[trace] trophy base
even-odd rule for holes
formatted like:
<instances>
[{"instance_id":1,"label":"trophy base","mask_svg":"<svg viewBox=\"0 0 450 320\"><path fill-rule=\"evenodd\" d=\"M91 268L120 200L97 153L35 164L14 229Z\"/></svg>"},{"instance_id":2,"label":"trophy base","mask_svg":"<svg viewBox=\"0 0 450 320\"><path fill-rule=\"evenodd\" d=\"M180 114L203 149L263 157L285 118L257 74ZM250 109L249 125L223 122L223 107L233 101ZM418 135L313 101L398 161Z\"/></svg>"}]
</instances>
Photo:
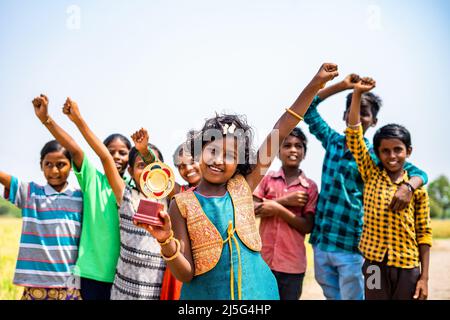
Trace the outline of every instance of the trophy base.
<instances>
[{"instance_id":1,"label":"trophy base","mask_svg":"<svg viewBox=\"0 0 450 320\"><path fill-rule=\"evenodd\" d=\"M136 213L133 217L133 219L139 222L151 225L158 226L162 226L164 225L160 218L138 213Z\"/></svg>"}]
</instances>

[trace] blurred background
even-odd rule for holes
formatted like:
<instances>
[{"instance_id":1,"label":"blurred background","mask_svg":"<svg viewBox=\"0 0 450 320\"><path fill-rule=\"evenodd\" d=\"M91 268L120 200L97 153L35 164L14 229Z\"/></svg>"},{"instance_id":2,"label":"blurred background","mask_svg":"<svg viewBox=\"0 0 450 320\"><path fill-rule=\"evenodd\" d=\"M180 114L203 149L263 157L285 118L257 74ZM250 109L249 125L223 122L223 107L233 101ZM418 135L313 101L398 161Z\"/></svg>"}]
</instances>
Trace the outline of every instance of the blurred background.
<instances>
[{"instance_id":1,"label":"blurred background","mask_svg":"<svg viewBox=\"0 0 450 320\"><path fill-rule=\"evenodd\" d=\"M161 149L167 163L173 167L172 154L189 129L200 129L205 119L219 112L244 113L256 132L256 147L267 134L286 107L290 106L324 61L338 63L341 76L336 81L353 72L373 77L378 82L375 91L385 102L379 114L378 126L393 122L403 124L411 131L414 149L410 161L428 173L433 218L450 218L449 192L450 154L447 138L450 92L448 82L450 71L450 2L443 0L420 1L352 0L320 0L316 1L282 0L213 1L209 0L132 0L61 1L0 0L0 169L25 180L46 183L38 164L40 148L52 137L35 116L31 103L34 96L44 93L50 98L50 115L71 134L102 170L100 163L74 126L60 111L67 95L78 102L83 116L96 134L102 139L112 133L118 132L128 136L141 127L149 129L151 141ZM0 298L12 298L17 292L11 281L21 220L0 220ZM321 145L310 135L305 124L300 124L309 137L308 153L300 168L320 185L321 169L324 152ZM333 128L342 132L345 127L342 117L345 106L346 92L332 97L320 106L320 112ZM18 216L19 212L0 198L0 215ZM450 221L439 221L443 237L450 237ZM367 136L370 140L375 132L372 128ZM275 161L272 169L277 169L281 163ZM73 175L70 182L77 183Z\"/></svg>"}]
</instances>

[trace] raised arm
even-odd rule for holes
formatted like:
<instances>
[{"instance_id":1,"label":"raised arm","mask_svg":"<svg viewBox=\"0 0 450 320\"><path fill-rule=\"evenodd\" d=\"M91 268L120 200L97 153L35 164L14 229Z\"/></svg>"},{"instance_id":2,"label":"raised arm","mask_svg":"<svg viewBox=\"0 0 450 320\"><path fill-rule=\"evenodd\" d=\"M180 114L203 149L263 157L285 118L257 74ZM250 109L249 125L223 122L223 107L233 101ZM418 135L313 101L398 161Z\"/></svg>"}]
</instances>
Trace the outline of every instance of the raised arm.
<instances>
[{"instance_id":1,"label":"raised arm","mask_svg":"<svg viewBox=\"0 0 450 320\"><path fill-rule=\"evenodd\" d=\"M361 97L363 93L369 91L375 87L376 82L369 78L365 78L355 85L348 118L348 127L346 131L346 143L354 158L358 166L358 169L364 182L366 182L374 171L376 167L374 160L373 160L370 152L364 141L362 128L360 120Z\"/></svg>"},{"instance_id":2,"label":"raised arm","mask_svg":"<svg viewBox=\"0 0 450 320\"><path fill-rule=\"evenodd\" d=\"M323 64L318 72L310 82L303 90L295 102L279 119L276 123L273 129L262 144L258 151L257 156L255 169L246 178L246 179L252 191L255 189L265 174L279 150L279 147L288 135L302 119L313 99L319 90L330 80L338 76L337 65L330 63Z\"/></svg>"},{"instance_id":3,"label":"raised arm","mask_svg":"<svg viewBox=\"0 0 450 320\"><path fill-rule=\"evenodd\" d=\"M361 123L360 119L361 99L363 93L371 90L376 86L376 82L373 79L365 77L367 78L362 78L359 82L354 85L354 90L348 118L348 123L349 127L354 127Z\"/></svg>"},{"instance_id":4,"label":"raised arm","mask_svg":"<svg viewBox=\"0 0 450 320\"><path fill-rule=\"evenodd\" d=\"M38 97L34 98L32 102L36 116L49 131L60 144L72 154L73 162L77 169L81 168L83 162L84 154L81 148L69 134L64 130L50 117L48 113L48 109L49 99L44 95L42 94Z\"/></svg>"},{"instance_id":5,"label":"raised arm","mask_svg":"<svg viewBox=\"0 0 450 320\"><path fill-rule=\"evenodd\" d=\"M101 160L107 179L115 195L117 203L120 205L122 201L123 194L125 186L125 183L119 173L115 165L114 160L107 148L102 142L91 130L81 116L77 103L69 98L67 98L63 108L63 113L67 115L69 118L77 127L90 146Z\"/></svg>"},{"instance_id":6,"label":"raised arm","mask_svg":"<svg viewBox=\"0 0 450 320\"><path fill-rule=\"evenodd\" d=\"M142 128L135 132L131 137L135 145L136 149L139 153L143 161L147 164L149 164L157 160L157 156L153 150L148 146L149 142L149 135L147 129ZM166 198L171 199L175 194L179 193L181 188L179 184L175 181L175 185L171 193Z\"/></svg>"},{"instance_id":7,"label":"raised arm","mask_svg":"<svg viewBox=\"0 0 450 320\"><path fill-rule=\"evenodd\" d=\"M156 160L156 156L152 150L148 147L149 139L149 135L147 130L143 128L141 128L141 129L135 132L131 137L135 145L136 149L139 153L143 159L142 159L145 163L149 164L155 161Z\"/></svg>"},{"instance_id":8,"label":"raised arm","mask_svg":"<svg viewBox=\"0 0 450 320\"><path fill-rule=\"evenodd\" d=\"M319 91L317 95L322 101L333 95L346 90L353 89L355 84L355 83L359 82L360 78L359 75L355 74L351 74L347 76L343 79L343 80L335 84L329 86Z\"/></svg>"}]
</instances>

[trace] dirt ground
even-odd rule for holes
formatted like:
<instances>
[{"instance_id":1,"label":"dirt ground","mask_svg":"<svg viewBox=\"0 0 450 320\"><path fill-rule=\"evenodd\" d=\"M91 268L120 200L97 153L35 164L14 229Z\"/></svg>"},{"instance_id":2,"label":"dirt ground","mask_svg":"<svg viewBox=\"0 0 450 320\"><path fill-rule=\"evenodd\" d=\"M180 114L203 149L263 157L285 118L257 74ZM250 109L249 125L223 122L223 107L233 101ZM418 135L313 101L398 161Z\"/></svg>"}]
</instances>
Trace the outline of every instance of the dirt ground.
<instances>
[{"instance_id":1,"label":"dirt ground","mask_svg":"<svg viewBox=\"0 0 450 320\"><path fill-rule=\"evenodd\" d=\"M450 239L435 239L431 249L430 268L429 291L429 300L450 300ZM321 300L325 299L321 289L314 278L314 271L312 266L310 266L305 277L301 300Z\"/></svg>"}]
</instances>

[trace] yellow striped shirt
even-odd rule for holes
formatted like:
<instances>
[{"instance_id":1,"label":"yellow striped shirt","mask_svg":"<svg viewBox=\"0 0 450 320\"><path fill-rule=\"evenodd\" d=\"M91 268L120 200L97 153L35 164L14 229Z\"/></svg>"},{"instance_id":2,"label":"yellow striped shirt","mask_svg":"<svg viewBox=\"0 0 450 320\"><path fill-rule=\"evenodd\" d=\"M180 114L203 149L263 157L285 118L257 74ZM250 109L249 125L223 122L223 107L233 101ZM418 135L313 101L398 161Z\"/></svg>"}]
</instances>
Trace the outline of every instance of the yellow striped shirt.
<instances>
[{"instance_id":1,"label":"yellow striped shirt","mask_svg":"<svg viewBox=\"0 0 450 320\"><path fill-rule=\"evenodd\" d=\"M416 190L410 203L405 209L393 212L389 209L389 205L400 184L409 180L406 172L397 182L393 183L384 168L377 166L371 157L363 138L362 125L357 129L347 128L346 132L347 144L355 159L364 184L364 218L363 231L359 245L359 249L367 260L381 262L387 254L387 265L400 268L412 268L420 265L418 244L432 245L432 233L430 223L429 200L427 191L423 187Z\"/></svg>"}]
</instances>

